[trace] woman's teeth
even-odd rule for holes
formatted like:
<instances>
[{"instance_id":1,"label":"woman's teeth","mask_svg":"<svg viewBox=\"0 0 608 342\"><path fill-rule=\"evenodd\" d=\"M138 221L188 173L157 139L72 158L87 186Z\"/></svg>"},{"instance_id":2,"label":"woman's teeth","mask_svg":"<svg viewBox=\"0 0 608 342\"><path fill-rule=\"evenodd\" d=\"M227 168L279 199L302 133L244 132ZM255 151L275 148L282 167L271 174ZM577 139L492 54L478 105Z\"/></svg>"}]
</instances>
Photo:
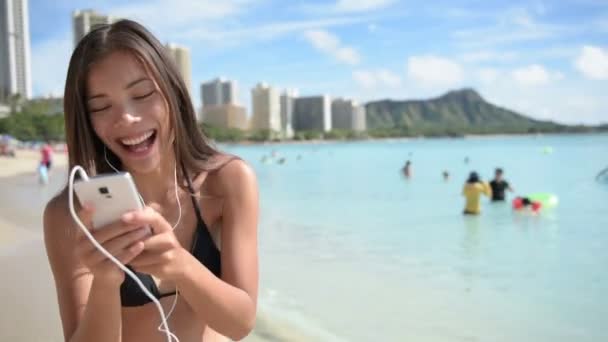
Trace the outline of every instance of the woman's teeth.
<instances>
[{"instance_id":1,"label":"woman's teeth","mask_svg":"<svg viewBox=\"0 0 608 342\"><path fill-rule=\"evenodd\" d=\"M138 137L134 138L124 139L120 139L120 142L128 146L140 144L150 137L155 132L152 130L145 133Z\"/></svg>"}]
</instances>

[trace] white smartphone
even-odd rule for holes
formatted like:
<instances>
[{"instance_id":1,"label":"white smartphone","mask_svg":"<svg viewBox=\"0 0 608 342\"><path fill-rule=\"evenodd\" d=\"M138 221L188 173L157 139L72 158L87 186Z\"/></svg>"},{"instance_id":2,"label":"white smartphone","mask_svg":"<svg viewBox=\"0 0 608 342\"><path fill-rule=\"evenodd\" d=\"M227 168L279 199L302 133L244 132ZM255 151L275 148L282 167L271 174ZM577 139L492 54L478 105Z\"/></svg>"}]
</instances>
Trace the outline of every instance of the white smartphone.
<instances>
[{"instance_id":1,"label":"white smartphone","mask_svg":"<svg viewBox=\"0 0 608 342\"><path fill-rule=\"evenodd\" d=\"M84 180L79 181L74 184L75 192L81 204L86 203L90 203L94 205L95 209L93 216L93 228L97 229L116 221L126 212L143 209L143 205L131 175L127 172L100 175Z\"/></svg>"}]
</instances>

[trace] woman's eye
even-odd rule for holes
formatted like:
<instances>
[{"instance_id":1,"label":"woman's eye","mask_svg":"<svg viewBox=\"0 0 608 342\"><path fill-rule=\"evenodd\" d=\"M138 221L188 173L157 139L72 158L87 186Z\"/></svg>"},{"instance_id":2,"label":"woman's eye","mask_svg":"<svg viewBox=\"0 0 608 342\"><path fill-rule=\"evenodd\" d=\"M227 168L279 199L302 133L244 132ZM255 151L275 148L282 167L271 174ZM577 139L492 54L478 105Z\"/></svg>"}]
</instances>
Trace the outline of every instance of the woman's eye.
<instances>
[{"instance_id":1,"label":"woman's eye","mask_svg":"<svg viewBox=\"0 0 608 342\"><path fill-rule=\"evenodd\" d=\"M155 92L153 91L150 92L140 96L135 96L134 99L137 100L141 100L146 98L150 96Z\"/></svg>"},{"instance_id":2,"label":"woman's eye","mask_svg":"<svg viewBox=\"0 0 608 342\"><path fill-rule=\"evenodd\" d=\"M89 109L90 113L92 113L101 112L106 110L110 108L111 106L108 105L108 106L97 108L91 108Z\"/></svg>"}]
</instances>

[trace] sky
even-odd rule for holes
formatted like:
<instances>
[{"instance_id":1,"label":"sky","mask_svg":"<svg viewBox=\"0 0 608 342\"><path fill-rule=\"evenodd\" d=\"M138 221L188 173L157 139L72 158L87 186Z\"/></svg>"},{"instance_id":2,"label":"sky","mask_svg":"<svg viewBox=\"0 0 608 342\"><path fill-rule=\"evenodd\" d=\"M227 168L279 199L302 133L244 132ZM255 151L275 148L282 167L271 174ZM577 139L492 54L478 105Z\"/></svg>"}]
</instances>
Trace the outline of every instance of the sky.
<instances>
[{"instance_id":1,"label":"sky","mask_svg":"<svg viewBox=\"0 0 608 342\"><path fill-rule=\"evenodd\" d=\"M573 124L608 123L608 0L496 1L441 0L437 1L377 0L329 0L325 1L273 0L140 0L129 1L109 0L86 1L79 0L30 0L29 7L32 50L32 76L34 95L62 95L69 58L73 49L71 19L72 11L79 9L94 9L102 13L136 20L152 31L163 43L170 42L190 47L192 62L193 102L200 107L200 83L221 76L237 82L240 104L250 108L250 90L260 81L280 89L297 89L301 96L322 94L351 98L361 102L388 98L399 100L437 97L448 91L465 87L475 89L488 101L535 118Z\"/></svg>"}]
</instances>

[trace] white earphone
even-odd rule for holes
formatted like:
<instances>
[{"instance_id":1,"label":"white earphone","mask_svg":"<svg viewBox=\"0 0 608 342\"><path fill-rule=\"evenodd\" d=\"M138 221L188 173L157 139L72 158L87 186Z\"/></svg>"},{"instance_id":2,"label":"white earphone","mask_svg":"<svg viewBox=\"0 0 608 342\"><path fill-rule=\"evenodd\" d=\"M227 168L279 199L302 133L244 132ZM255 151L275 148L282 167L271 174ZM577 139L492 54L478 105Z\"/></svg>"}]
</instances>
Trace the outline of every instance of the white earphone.
<instances>
[{"instance_id":1,"label":"white earphone","mask_svg":"<svg viewBox=\"0 0 608 342\"><path fill-rule=\"evenodd\" d=\"M165 315L164 310L158 299L150 292L136 275L98 243L86 227L80 220L74 209L73 190L74 179L77 171L81 177L86 182L89 178L82 166L77 165L72 168L70 173L68 185L68 197L70 213L77 224L83 232L95 247L122 270L137 283L140 288L144 293L156 306L161 317L161 323L157 329L166 334L167 342L179 342L177 336L170 331L168 324L168 320L175 308L178 298L179 292L176 288L175 298L168 314ZM178 217L176 222L172 228L176 229L181 219L182 210L177 187L177 160L174 172L174 178L175 194L178 207ZM116 172L121 172L110 163L107 157L106 147L104 145L104 158L107 164ZM139 195L141 202L145 205L143 197Z\"/></svg>"}]
</instances>

